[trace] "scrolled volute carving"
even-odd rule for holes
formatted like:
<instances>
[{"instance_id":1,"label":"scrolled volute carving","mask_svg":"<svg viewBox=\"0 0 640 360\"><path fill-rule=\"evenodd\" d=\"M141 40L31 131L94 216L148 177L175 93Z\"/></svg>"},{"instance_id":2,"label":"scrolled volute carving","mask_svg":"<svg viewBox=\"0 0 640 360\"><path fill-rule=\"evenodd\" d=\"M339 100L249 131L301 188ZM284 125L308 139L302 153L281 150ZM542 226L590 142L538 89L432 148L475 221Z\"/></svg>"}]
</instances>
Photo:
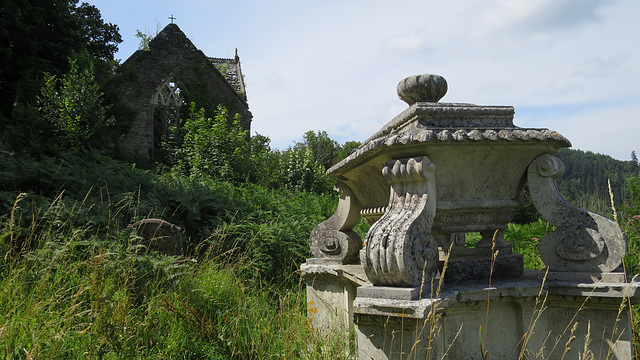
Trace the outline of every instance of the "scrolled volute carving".
<instances>
[{"instance_id":1,"label":"scrolled volute carving","mask_svg":"<svg viewBox=\"0 0 640 360\"><path fill-rule=\"evenodd\" d=\"M363 263L366 275L372 284L384 286L419 287L423 281L427 282L437 274L438 266L438 249L436 241L430 233L436 209L436 188L434 166L428 157L423 157L393 160L386 163L382 172L391 185L389 205L383 216L372 226L367 235Z\"/></svg>"},{"instance_id":2,"label":"scrolled volute carving","mask_svg":"<svg viewBox=\"0 0 640 360\"><path fill-rule=\"evenodd\" d=\"M563 162L559 158L549 155L544 156L537 157L536 165L536 169L539 175L545 178L557 178L562 176L565 171L565 167Z\"/></svg>"},{"instance_id":3,"label":"scrolled volute carving","mask_svg":"<svg viewBox=\"0 0 640 360\"><path fill-rule=\"evenodd\" d=\"M620 265L625 254L627 244L620 228L615 222L601 215L573 206L563 199L558 190L553 179L561 175L564 171L564 165L560 159L554 156L546 154L537 157L528 167L528 182L533 202L538 210L551 224L555 226L556 230L546 235L540 242L540 249L542 260L552 271L609 272L614 270Z\"/></svg>"},{"instance_id":4,"label":"scrolled volute carving","mask_svg":"<svg viewBox=\"0 0 640 360\"><path fill-rule=\"evenodd\" d=\"M362 247L362 241L359 235L352 230L360 218L360 213L361 207L354 195L347 185L340 182L333 188L339 193L339 200L337 208L334 214L328 219L315 227L310 236L310 247L313 254L316 258L328 263L333 263L346 264L357 263L359 251Z\"/></svg>"}]
</instances>

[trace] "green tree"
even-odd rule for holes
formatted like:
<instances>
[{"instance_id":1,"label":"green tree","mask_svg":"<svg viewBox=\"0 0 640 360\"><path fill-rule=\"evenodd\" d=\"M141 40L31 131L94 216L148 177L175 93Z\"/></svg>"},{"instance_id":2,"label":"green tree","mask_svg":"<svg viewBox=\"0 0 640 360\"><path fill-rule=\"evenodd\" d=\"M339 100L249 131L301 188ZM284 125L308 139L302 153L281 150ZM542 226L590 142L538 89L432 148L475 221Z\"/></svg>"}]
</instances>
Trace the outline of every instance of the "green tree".
<instances>
[{"instance_id":1,"label":"green tree","mask_svg":"<svg viewBox=\"0 0 640 360\"><path fill-rule=\"evenodd\" d=\"M638 172L632 161L622 161L611 158L610 156L570 149L561 149L557 155L565 164L565 174L556 180L558 188L565 199L577 206L605 215L611 215L611 204L608 187L610 181L616 205L626 202L625 193L626 179Z\"/></svg>"},{"instance_id":2,"label":"green tree","mask_svg":"<svg viewBox=\"0 0 640 360\"><path fill-rule=\"evenodd\" d=\"M49 141L59 141L60 150L69 151L77 151L90 145L90 140L95 134L102 136L102 132L107 128L109 121L105 117L105 110L101 104L102 94L94 79L92 66L86 69L80 69L75 60L71 61L69 73L60 78L54 75L45 74L45 84L38 99L38 110L43 119L53 130L54 139Z\"/></svg>"},{"instance_id":3,"label":"green tree","mask_svg":"<svg viewBox=\"0 0 640 360\"><path fill-rule=\"evenodd\" d=\"M640 174L636 175L638 176L633 176L627 179L627 188L626 186L627 193L627 197L628 205L626 208L628 215L640 215Z\"/></svg>"},{"instance_id":4,"label":"green tree","mask_svg":"<svg viewBox=\"0 0 640 360\"><path fill-rule=\"evenodd\" d=\"M80 27L80 33L83 40L82 44L84 51L86 49L94 61L109 61L114 60L114 55L118 49L118 44L123 42L117 25L110 23L105 23L101 17L99 9L94 6L84 2L79 6L73 8L71 12Z\"/></svg>"},{"instance_id":5,"label":"green tree","mask_svg":"<svg viewBox=\"0 0 640 360\"><path fill-rule=\"evenodd\" d=\"M340 161L344 159L356 150L361 144L359 141L347 141L341 146L338 152L337 157L337 161Z\"/></svg>"},{"instance_id":6,"label":"green tree","mask_svg":"<svg viewBox=\"0 0 640 360\"><path fill-rule=\"evenodd\" d=\"M215 118L206 117L204 107L197 111L195 103L191 103L189 115L184 124L183 130L184 136L183 141L176 151L178 167L182 172L195 177L207 177L239 183L246 181L249 174L250 163L249 154L249 139L248 132L242 128L238 115L231 119L226 108L218 106Z\"/></svg>"},{"instance_id":7,"label":"green tree","mask_svg":"<svg viewBox=\"0 0 640 360\"><path fill-rule=\"evenodd\" d=\"M116 25L106 23L101 19L99 10L93 6L85 3L76 6L78 0L23 0L19 1L1 0L0 5L0 118L7 127L6 120L12 118L16 104L24 104L35 99L43 83L45 73L58 76L67 73L69 69L68 58L86 51L95 63L112 61L118 45L122 40Z\"/></svg>"},{"instance_id":8,"label":"green tree","mask_svg":"<svg viewBox=\"0 0 640 360\"><path fill-rule=\"evenodd\" d=\"M149 44L154 37L154 36L144 33L139 30L136 30L136 32L135 36L139 39L139 43L138 50L149 50Z\"/></svg>"},{"instance_id":9,"label":"green tree","mask_svg":"<svg viewBox=\"0 0 640 360\"><path fill-rule=\"evenodd\" d=\"M332 166L333 163L337 158L340 147L338 143L334 140L330 139L326 131L316 131L318 132L309 131L304 134L302 146L308 148L316 162L321 165L326 169Z\"/></svg>"},{"instance_id":10,"label":"green tree","mask_svg":"<svg viewBox=\"0 0 640 360\"><path fill-rule=\"evenodd\" d=\"M311 149L304 147L294 146L283 152L281 156L281 163L280 167L283 174L283 187L298 191L305 191L319 193L323 193L330 192L333 186L334 180L326 175L324 167L315 160Z\"/></svg>"},{"instance_id":11,"label":"green tree","mask_svg":"<svg viewBox=\"0 0 640 360\"><path fill-rule=\"evenodd\" d=\"M250 138L250 152L249 181L256 184L270 188L280 188L283 182L280 170L280 163L281 157L279 153L270 149L270 144L271 140L265 135L257 134Z\"/></svg>"}]
</instances>

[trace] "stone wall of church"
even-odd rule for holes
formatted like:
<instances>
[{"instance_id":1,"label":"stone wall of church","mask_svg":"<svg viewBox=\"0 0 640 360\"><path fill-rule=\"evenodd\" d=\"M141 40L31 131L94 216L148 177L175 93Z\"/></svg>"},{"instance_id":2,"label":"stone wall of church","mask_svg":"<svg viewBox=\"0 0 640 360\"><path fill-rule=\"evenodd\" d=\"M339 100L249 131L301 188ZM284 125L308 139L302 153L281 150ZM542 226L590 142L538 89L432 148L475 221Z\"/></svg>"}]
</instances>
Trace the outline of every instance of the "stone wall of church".
<instances>
[{"instance_id":1,"label":"stone wall of church","mask_svg":"<svg viewBox=\"0 0 640 360\"><path fill-rule=\"evenodd\" d=\"M223 76L201 51L197 49L175 24L170 24L149 43L149 50L138 50L121 67L122 79L122 101L133 111L128 119L118 119L127 124L128 129L118 142L118 155L122 158L142 164L153 162L154 136L154 95L168 81L174 82L181 89L181 94L187 102L195 102L198 106L205 107L208 116L213 116L217 105L224 105L232 115L238 113L241 118L241 124L246 130L250 130L252 115L244 98L231 87ZM188 111L188 103L181 112L186 115Z\"/></svg>"}]
</instances>

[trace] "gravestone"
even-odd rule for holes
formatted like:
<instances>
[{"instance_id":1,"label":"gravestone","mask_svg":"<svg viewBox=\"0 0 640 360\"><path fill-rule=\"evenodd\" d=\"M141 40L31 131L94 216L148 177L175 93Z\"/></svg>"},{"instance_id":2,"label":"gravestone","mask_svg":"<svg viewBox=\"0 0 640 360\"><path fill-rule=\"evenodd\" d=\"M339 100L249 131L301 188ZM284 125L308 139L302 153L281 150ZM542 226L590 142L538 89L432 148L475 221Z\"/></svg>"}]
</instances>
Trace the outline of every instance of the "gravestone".
<instances>
[{"instance_id":1,"label":"gravestone","mask_svg":"<svg viewBox=\"0 0 640 360\"><path fill-rule=\"evenodd\" d=\"M143 239L142 243L150 249L169 255L181 255L183 247L182 244L182 229L175 225L161 219L155 219L154 218L141 220L128 226L135 228L136 234Z\"/></svg>"}]
</instances>

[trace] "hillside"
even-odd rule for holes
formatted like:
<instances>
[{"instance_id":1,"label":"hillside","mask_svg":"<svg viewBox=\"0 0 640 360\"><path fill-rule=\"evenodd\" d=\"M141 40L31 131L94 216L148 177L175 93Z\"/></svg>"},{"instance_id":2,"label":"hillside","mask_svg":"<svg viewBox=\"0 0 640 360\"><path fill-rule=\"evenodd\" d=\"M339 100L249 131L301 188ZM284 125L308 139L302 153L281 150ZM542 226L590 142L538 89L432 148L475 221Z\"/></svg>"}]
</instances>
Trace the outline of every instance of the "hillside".
<instances>
[{"instance_id":1,"label":"hillside","mask_svg":"<svg viewBox=\"0 0 640 360\"><path fill-rule=\"evenodd\" d=\"M606 215L611 215L611 206L608 183L610 182L616 206L621 211L624 205L628 205L628 196L626 190L627 180L632 176L637 176L640 170L640 166L636 160L623 161L617 160L607 155L597 154L593 152L569 149L561 149L557 156L565 163L565 174L556 181L559 190L565 199L577 206Z\"/></svg>"}]
</instances>

